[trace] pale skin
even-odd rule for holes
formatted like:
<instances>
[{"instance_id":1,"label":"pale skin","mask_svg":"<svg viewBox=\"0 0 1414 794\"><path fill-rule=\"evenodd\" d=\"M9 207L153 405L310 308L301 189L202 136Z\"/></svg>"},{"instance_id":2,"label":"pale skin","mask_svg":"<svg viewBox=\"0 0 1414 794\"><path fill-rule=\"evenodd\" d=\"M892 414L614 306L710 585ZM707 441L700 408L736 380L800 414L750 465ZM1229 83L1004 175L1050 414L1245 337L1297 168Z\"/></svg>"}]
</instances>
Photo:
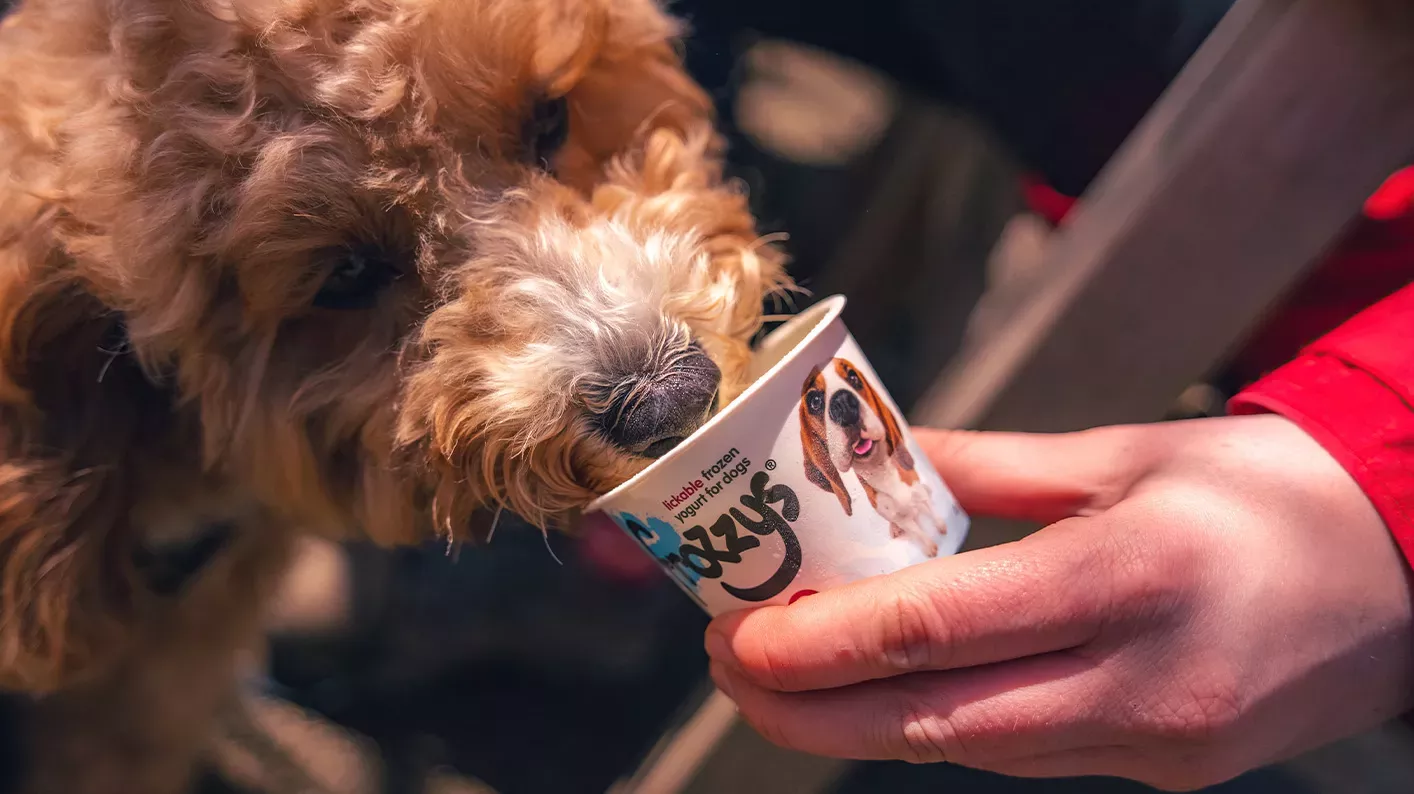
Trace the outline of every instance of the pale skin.
<instances>
[{"instance_id":1,"label":"pale skin","mask_svg":"<svg viewBox=\"0 0 1414 794\"><path fill-rule=\"evenodd\" d=\"M1200 788L1376 725L1414 707L1414 639L1408 566L1371 503L1337 461L1297 426L1278 416L1260 416L1097 430L1073 435L1039 436L914 431L941 474L970 513L1035 520L1048 526L1024 541L931 562L799 601L718 618L706 635L714 679L754 727L782 746L826 756L954 763L1021 776L1120 775L1173 791Z\"/></svg>"}]
</instances>

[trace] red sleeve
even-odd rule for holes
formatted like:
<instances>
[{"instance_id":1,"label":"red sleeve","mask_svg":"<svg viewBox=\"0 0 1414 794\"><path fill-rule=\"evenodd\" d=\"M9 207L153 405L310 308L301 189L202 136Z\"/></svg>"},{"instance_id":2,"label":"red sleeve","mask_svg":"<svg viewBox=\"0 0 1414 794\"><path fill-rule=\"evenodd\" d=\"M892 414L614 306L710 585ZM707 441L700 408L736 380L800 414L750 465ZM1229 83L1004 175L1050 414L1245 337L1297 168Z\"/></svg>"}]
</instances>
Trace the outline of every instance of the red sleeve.
<instances>
[{"instance_id":1,"label":"red sleeve","mask_svg":"<svg viewBox=\"0 0 1414 794\"><path fill-rule=\"evenodd\" d=\"M1229 406L1234 414L1277 413L1297 423L1323 445L1359 483L1393 534L1407 558L1414 564L1414 285L1409 285L1305 349L1299 357L1239 394Z\"/></svg>"}]
</instances>

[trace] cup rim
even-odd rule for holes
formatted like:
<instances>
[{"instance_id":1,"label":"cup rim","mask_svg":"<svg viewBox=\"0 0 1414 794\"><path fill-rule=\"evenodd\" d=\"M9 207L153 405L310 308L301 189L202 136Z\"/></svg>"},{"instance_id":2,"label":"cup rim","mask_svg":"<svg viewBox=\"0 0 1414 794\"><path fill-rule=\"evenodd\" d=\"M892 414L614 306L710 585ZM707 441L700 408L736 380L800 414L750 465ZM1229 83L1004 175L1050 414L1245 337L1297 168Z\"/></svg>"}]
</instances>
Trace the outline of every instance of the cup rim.
<instances>
[{"instance_id":1,"label":"cup rim","mask_svg":"<svg viewBox=\"0 0 1414 794\"><path fill-rule=\"evenodd\" d=\"M584 509L585 513L604 512L604 503L617 498L632 490L655 473L686 454L689 448L699 443L720 425L725 423L770 382L774 380L807 346L821 335L842 313L847 301L843 295L832 295L817 302L769 333L766 338L785 333L791 328L814 321L814 325L791 349L787 351L767 370L758 377L733 401L709 420L682 443L620 485L595 499Z\"/></svg>"}]
</instances>

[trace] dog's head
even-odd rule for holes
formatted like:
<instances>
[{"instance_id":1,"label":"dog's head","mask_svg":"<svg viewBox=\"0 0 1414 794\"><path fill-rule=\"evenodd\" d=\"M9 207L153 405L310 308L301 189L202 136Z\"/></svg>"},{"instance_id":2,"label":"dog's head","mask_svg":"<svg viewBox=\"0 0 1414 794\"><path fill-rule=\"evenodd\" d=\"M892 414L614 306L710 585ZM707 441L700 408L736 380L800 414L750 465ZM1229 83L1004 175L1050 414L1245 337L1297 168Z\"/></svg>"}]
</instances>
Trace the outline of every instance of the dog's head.
<instances>
[{"instance_id":1,"label":"dog's head","mask_svg":"<svg viewBox=\"0 0 1414 794\"><path fill-rule=\"evenodd\" d=\"M253 484L262 499L306 527L357 527L389 541L413 537L430 521L457 532L475 508L504 506L543 525L627 478L697 427L717 403L739 392L765 300L785 284L779 253L759 241L743 195L723 180L708 98L683 72L673 46L679 27L650 0L31 0L3 30L0 126L1 177L35 199L0 196L0 206L25 212L5 220L0 242L42 229L54 248L35 264L43 279L72 281L122 321L128 353L197 420L202 463Z\"/></svg>"},{"instance_id":2,"label":"dog's head","mask_svg":"<svg viewBox=\"0 0 1414 794\"><path fill-rule=\"evenodd\" d=\"M850 361L836 358L827 367L814 369L803 387L799 411L807 477L817 485L836 494L847 514L852 514L851 499L840 476L858 466L886 459L903 471L914 471L914 461L904 442L898 420L873 387Z\"/></svg>"}]
</instances>

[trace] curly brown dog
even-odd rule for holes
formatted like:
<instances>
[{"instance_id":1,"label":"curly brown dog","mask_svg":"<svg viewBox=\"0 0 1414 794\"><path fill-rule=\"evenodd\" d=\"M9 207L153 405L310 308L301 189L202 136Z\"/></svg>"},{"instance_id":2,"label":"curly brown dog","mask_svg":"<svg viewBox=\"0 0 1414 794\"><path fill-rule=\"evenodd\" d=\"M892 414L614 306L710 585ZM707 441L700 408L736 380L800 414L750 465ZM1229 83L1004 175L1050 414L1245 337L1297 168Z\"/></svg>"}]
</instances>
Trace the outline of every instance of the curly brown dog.
<instances>
[{"instance_id":1,"label":"curly brown dog","mask_svg":"<svg viewBox=\"0 0 1414 794\"><path fill-rule=\"evenodd\" d=\"M258 639L261 606L299 533L366 536L388 544L466 535L473 515L506 508L544 526L557 523L673 445L743 386L749 347L767 299L785 284L780 254L759 240L742 194L723 181L708 99L683 71L673 46L679 27L650 0L26 0L0 29L0 688L34 697L32 792L164 794L182 789L214 713L231 690L238 651Z\"/></svg>"}]
</instances>

